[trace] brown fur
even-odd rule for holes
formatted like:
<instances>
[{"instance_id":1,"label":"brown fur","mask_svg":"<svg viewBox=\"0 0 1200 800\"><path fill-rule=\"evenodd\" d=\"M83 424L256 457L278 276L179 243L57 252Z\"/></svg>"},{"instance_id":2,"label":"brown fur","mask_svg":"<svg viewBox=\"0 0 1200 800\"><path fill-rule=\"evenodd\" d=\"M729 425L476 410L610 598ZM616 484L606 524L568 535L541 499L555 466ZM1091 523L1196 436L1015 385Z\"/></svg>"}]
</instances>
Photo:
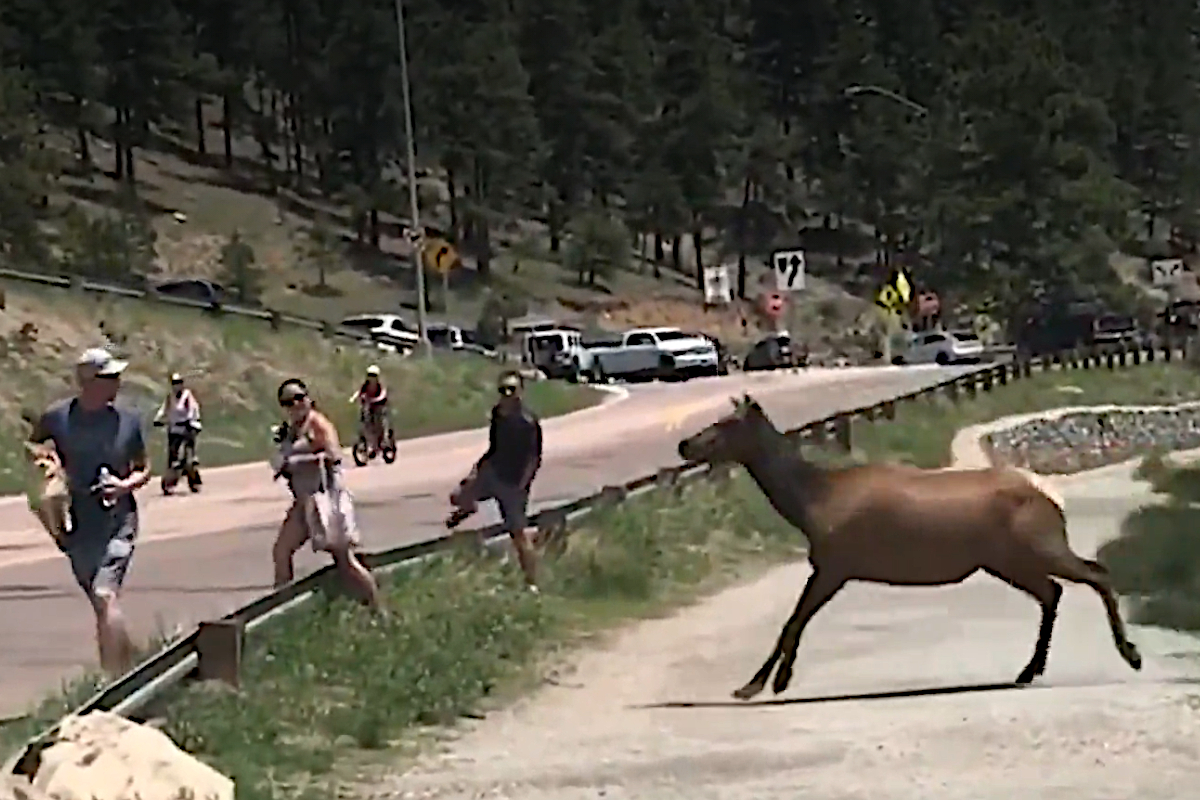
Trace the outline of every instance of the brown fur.
<instances>
[{"instance_id":1,"label":"brown fur","mask_svg":"<svg viewBox=\"0 0 1200 800\"><path fill-rule=\"evenodd\" d=\"M794 612L784 627L774 650L752 680L733 695L744 700L761 692L777 661L781 662L772 687L777 694L789 684L801 633L810 618L851 579L900 586L932 586L959 583L980 569L1037 599L1043 612L1034 654L1016 680L1024 685L1043 672L1062 588L1054 578L1087 584L1101 596L1117 649L1130 666L1140 670L1141 656L1127 637L1105 569L1096 562L1078 557L1069 547L1062 501L1020 470L997 468L966 470L928 470L906 465L877 463L829 470L806 460L773 425L758 404L747 394L729 415L679 444L680 455L691 461L742 463L778 512L807 535L812 572Z\"/></svg>"},{"instance_id":2,"label":"brown fur","mask_svg":"<svg viewBox=\"0 0 1200 800\"><path fill-rule=\"evenodd\" d=\"M25 446L33 465L42 471L42 482L38 488L27 493L27 499L31 510L54 540L61 543L69 533L69 501L66 475L54 444L39 444L26 442Z\"/></svg>"}]
</instances>

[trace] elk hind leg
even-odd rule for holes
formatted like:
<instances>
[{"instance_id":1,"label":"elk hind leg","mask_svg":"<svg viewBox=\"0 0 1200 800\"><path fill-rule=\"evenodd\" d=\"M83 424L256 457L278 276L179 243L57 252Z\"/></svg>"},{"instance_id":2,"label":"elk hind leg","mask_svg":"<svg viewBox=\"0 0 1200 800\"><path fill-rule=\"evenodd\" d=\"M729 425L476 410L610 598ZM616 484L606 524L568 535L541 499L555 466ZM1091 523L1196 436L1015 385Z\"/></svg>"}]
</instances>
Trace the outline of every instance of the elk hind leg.
<instances>
[{"instance_id":1,"label":"elk hind leg","mask_svg":"<svg viewBox=\"0 0 1200 800\"><path fill-rule=\"evenodd\" d=\"M1107 569L1097 561L1081 558L1069 552L1066 556L1056 560L1051 570L1051 574L1073 582L1087 585L1099 595L1104 605L1115 645L1122 658L1135 670L1141 670L1142 658L1136 646L1128 640L1125 626L1120 614L1117 598L1112 588Z\"/></svg>"},{"instance_id":2,"label":"elk hind leg","mask_svg":"<svg viewBox=\"0 0 1200 800\"><path fill-rule=\"evenodd\" d=\"M1027 684L1045 671L1049 647L1057 614L1057 609L1063 591L1061 586L1047 575L1022 570L998 569L988 567L984 571L1013 587L1030 595L1039 602L1042 612L1037 639L1032 657L1016 679L1016 684Z\"/></svg>"},{"instance_id":3,"label":"elk hind leg","mask_svg":"<svg viewBox=\"0 0 1200 800\"><path fill-rule=\"evenodd\" d=\"M772 670L782 656L783 660L773 686L775 693L781 693L789 683L801 633L809 620L845 583L845 579L830 577L819 569L814 568L792 614L785 624L770 655L748 683L733 692L735 699L747 700L760 693L764 688Z\"/></svg>"}]
</instances>

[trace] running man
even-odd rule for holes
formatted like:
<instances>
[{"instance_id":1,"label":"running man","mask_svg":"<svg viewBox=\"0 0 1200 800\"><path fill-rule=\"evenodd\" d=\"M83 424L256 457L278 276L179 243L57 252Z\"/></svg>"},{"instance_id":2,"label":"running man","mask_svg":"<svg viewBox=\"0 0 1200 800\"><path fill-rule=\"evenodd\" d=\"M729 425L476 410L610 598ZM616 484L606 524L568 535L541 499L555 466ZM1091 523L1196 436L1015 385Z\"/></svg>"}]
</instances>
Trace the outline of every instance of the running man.
<instances>
[{"instance_id":1,"label":"running man","mask_svg":"<svg viewBox=\"0 0 1200 800\"><path fill-rule=\"evenodd\" d=\"M69 559L74 576L93 607L101 667L112 676L122 674L133 666L134 650L117 600L131 560L138 531L138 513L134 493L150 480L150 468L139 413L113 405L126 364L101 347L84 351L76 365L77 396L51 404L36 423L30 440L36 443L53 441L67 474L70 502L71 532L60 547Z\"/></svg>"},{"instance_id":2,"label":"running man","mask_svg":"<svg viewBox=\"0 0 1200 800\"><path fill-rule=\"evenodd\" d=\"M522 398L523 379L519 372L509 371L502 375L498 384L499 399L492 411L489 435L489 448L449 498L455 508L446 521L446 527L453 529L477 510L480 500L495 499L502 515L505 532L511 537L526 581L531 590L537 593L536 574L536 558L532 544L526 534L527 510L531 485L540 467L542 458L542 429L538 418L524 404Z\"/></svg>"}]
</instances>

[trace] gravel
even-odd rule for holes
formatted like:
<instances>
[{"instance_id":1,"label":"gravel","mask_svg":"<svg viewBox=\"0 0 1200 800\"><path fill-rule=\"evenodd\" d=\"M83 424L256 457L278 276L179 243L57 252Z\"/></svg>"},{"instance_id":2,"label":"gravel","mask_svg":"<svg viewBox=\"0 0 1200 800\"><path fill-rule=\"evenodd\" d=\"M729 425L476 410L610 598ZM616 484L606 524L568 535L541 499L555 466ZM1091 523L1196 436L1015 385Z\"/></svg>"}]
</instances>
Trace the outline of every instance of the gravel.
<instances>
[{"instance_id":1,"label":"gravel","mask_svg":"<svg viewBox=\"0 0 1200 800\"><path fill-rule=\"evenodd\" d=\"M1117 463L1159 452L1200 448L1200 407L1189 406L1157 410L1132 409L1128 411L1081 412L1026 423L987 435L983 440L984 447L995 463L1024 467L1043 474L1071 474Z\"/></svg>"}]
</instances>

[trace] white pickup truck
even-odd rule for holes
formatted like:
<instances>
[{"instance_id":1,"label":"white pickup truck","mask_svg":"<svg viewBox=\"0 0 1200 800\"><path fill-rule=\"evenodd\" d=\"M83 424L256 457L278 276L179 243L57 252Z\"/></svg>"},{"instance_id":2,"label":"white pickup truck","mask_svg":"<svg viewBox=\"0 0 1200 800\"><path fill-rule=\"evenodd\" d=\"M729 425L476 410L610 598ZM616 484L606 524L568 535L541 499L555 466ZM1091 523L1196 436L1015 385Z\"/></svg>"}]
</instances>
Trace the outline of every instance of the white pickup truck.
<instances>
[{"instance_id":1,"label":"white pickup truck","mask_svg":"<svg viewBox=\"0 0 1200 800\"><path fill-rule=\"evenodd\" d=\"M550 377L578 381L604 382L615 379L632 381L654 379L686 378L696 374L716 374L718 370L718 357L715 345L707 338L684 333L674 328L649 328L629 330L613 341L585 341L578 330L566 328L535 331L525 341L526 358Z\"/></svg>"},{"instance_id":2,"label":"white pickup truck","mask_svg":"<svg viewBox=\"0 0 1200 800\"><path fill-rule=\"evenodd\" d=\"M655 346L664 356L663 364L664 376L685 379L701 375L716 375L719 371L719 355L715 343L709 338L696 334L686 333L677 328L660 327L635 329L625 332L623 339L623 347Z\"/></svg>"}]
</instances>

